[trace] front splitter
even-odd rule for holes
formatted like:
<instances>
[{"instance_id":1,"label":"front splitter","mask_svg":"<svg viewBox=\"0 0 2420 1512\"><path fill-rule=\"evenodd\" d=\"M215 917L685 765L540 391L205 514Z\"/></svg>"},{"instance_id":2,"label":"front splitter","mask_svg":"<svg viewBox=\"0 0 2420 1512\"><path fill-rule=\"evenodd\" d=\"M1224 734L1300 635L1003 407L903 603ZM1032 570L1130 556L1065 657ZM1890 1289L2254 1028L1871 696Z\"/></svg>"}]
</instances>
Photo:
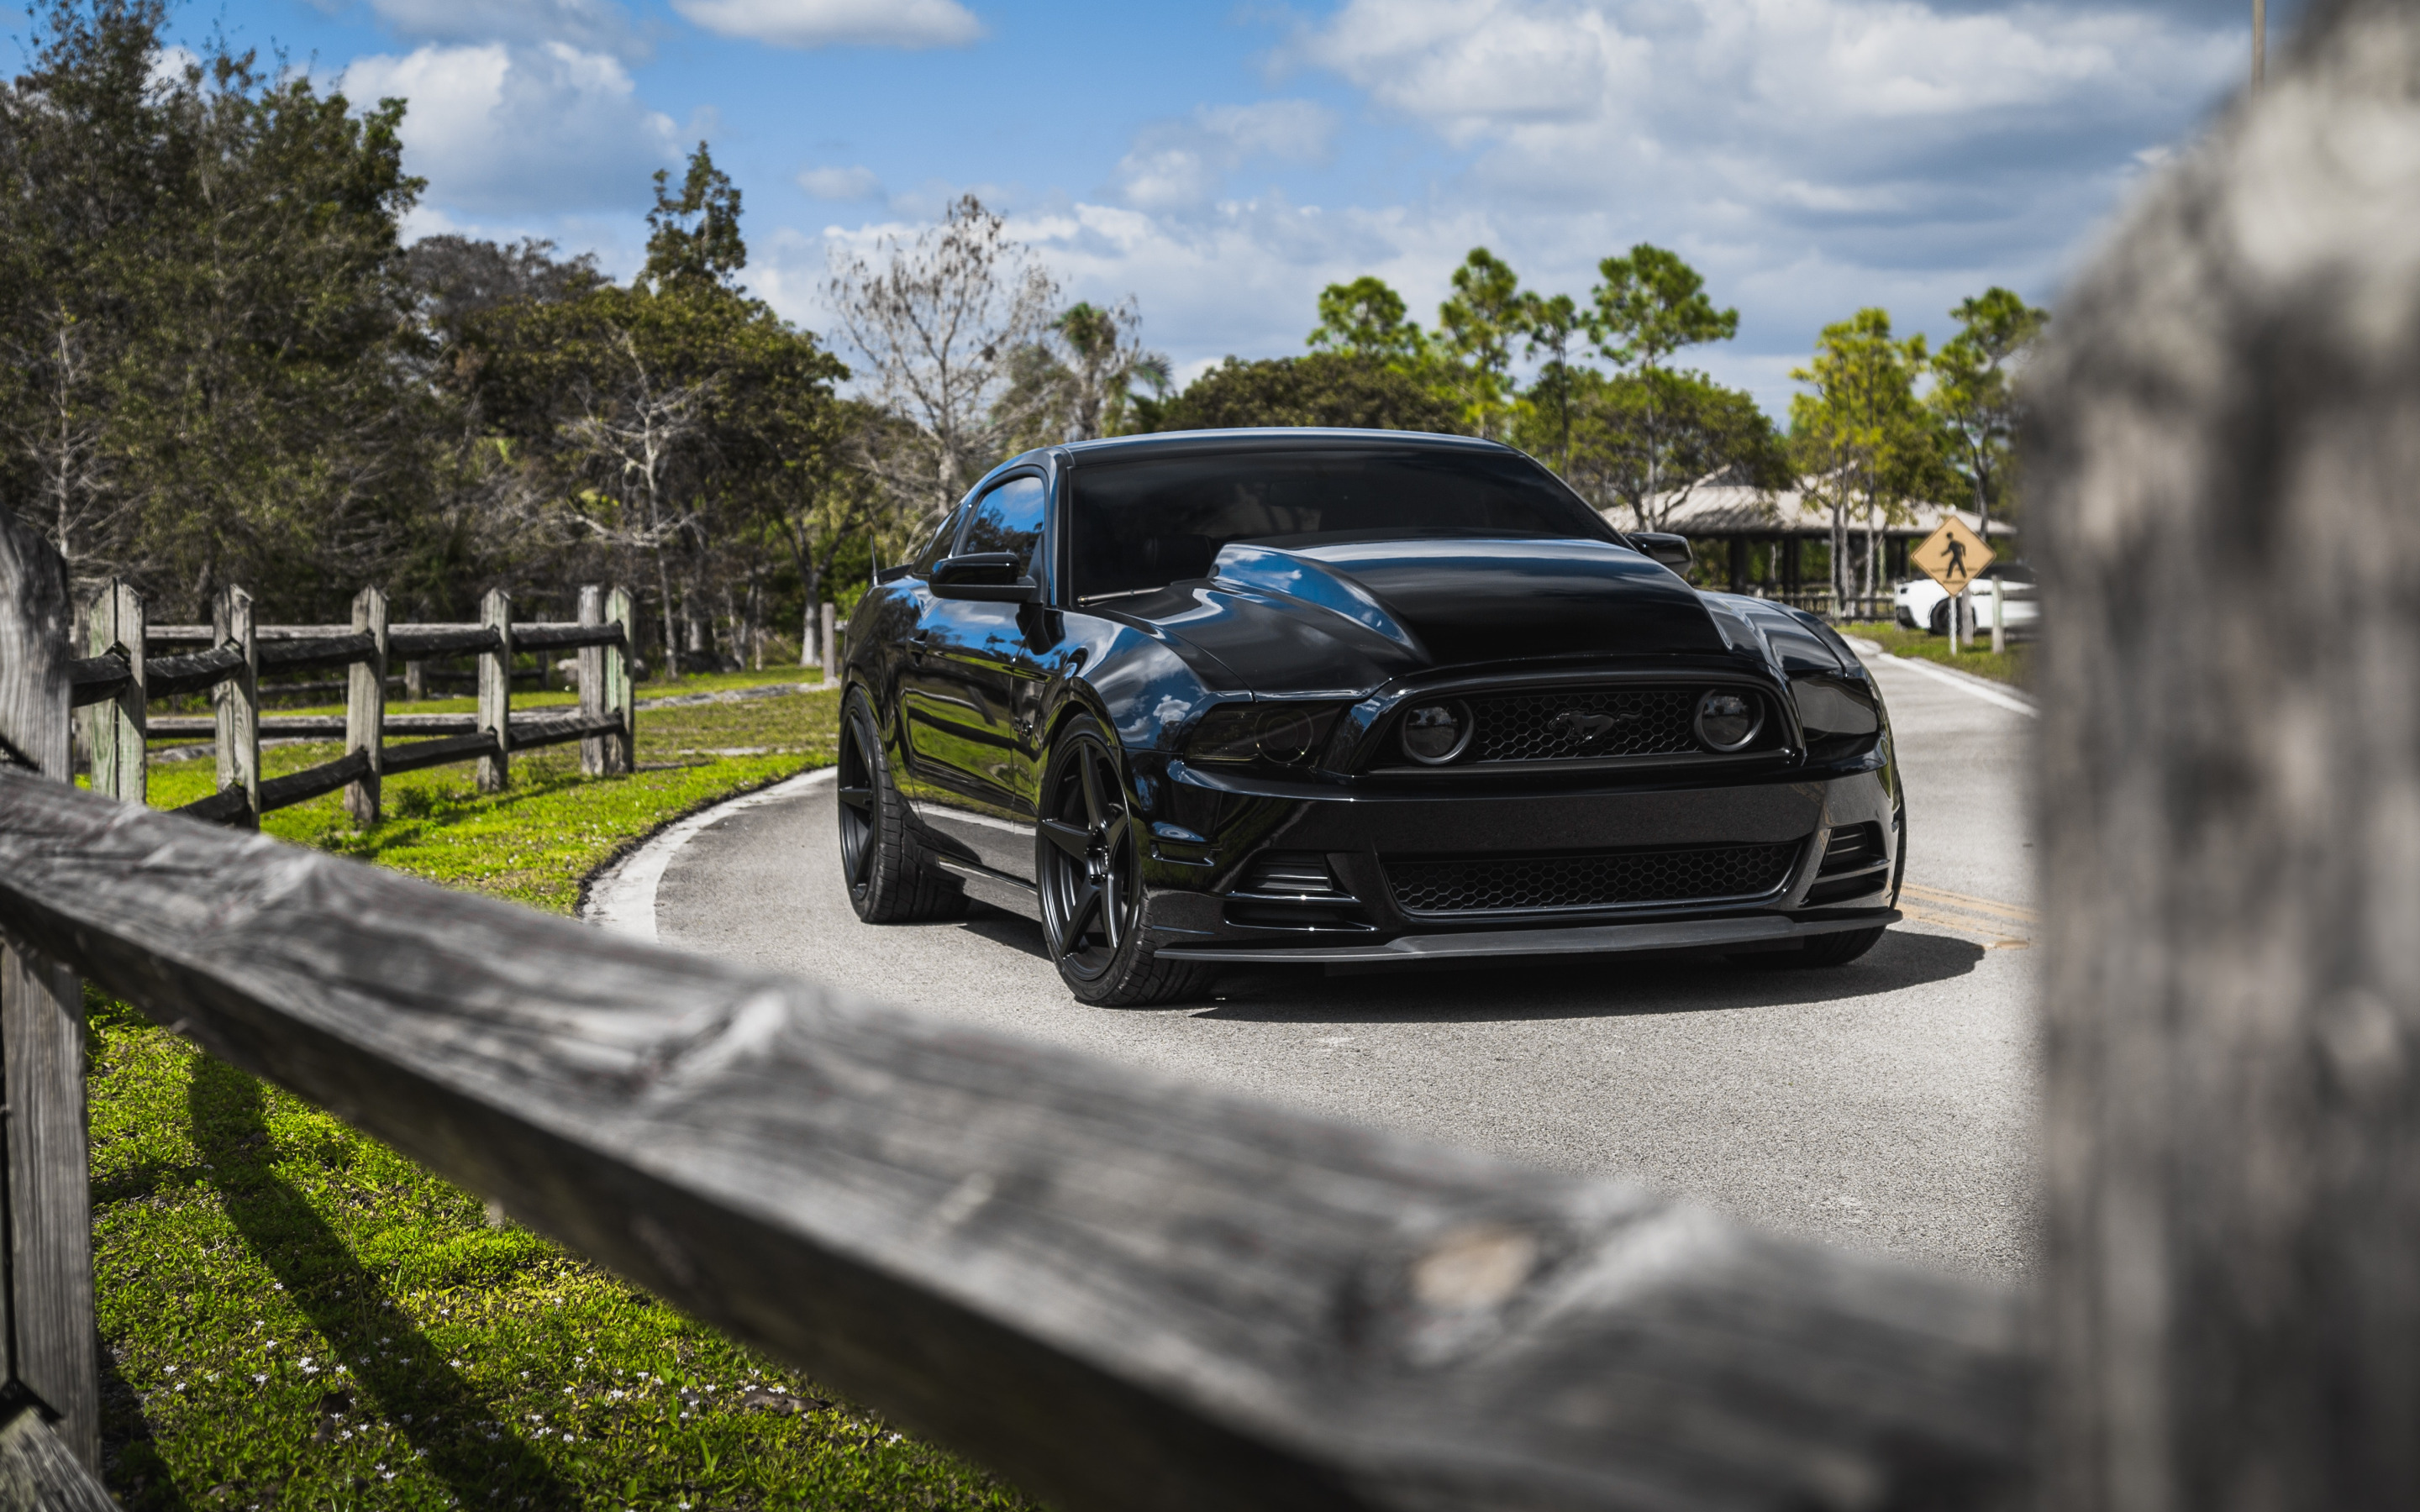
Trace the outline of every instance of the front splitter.
<instances>
[{"instance_id":1,"label":"front splitter","mask_svg":"<svg viewBox=\"0 0 2420 1512\"><path fill-rule=\"evenodd\" d=\"M1766 916L1459 933L1408 935L1379 945L1258 945L1224 947L1161 945L1155 953L1161 959L1241 964L1259 963L1326 964L1435 961L1452 958L1600 954L1642 950L1717 949L1761 944L1885 926L1901 920L1897 909L1874 909L1808 918Z\"/></svg>"}]
</instances>

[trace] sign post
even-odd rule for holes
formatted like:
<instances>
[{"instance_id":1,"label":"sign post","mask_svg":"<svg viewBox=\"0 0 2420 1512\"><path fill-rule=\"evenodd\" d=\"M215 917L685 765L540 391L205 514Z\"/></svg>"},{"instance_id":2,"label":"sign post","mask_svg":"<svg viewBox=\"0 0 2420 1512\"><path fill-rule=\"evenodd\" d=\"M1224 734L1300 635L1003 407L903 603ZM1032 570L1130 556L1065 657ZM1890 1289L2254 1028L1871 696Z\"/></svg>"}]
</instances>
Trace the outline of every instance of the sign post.
<instances>
[{"instance_id":1,"label":"sign post","mask_svg":"<svg viewBox=\"0 0 2420 1512\"><path fill-rule=\"evenodd\" d=\"M1910 553L1910 563L1935 579L1949 595L1948 617L1952 654L1957 654L1967 589L1975 579L1983 573L1996 556L1991 547L1960 518L1953 514ZM1995 597L1995 626L1998 619L1998 608Z\"/></svg>"}]
</instances>

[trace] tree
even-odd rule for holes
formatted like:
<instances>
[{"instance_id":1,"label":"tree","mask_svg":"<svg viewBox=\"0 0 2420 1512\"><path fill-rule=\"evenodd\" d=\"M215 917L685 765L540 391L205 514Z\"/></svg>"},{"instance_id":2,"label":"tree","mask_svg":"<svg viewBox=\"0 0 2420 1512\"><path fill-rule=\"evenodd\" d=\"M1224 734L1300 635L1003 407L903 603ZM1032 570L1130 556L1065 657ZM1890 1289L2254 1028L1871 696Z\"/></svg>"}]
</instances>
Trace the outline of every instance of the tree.
<instances>
[{"instance_id":1,"label":"tree","mask_svg":"<svg viewBox=\"0 0 2420 1512\"><path fill-rule=\"evenodd\" d=\"M1570 407L1575 416L1570 482L1602 507L1623 506L1637 530L1662 531L1700 483L1716 476L1731 479L1763 490L1786 486L1791 473L1788 454L1772 423L1749 393L1714 383L1702 374L1664 370L1606 377L1585 367L1572 372Z\"/></svg>"},{"instance_id":2,"label":"tree","mask_svg":"<svg viewBox=\"0 0 2420 1512\"><path fill-rule=\"evenodd\" d=\"M1415 377L1370 357L1323 351L1303 358L1243 362L1232 356L1193 381L1166 409L1161 429L1197 429L1250 426L1331 426L1451 432L1461 429L1458 407Z\"/></svg>"},{"instance_id":3,"label":"tree","mask_svg":"<svg viewBox=\"0 0 2420 1512\"><path fill-rule=\"evenodd\" d=\"M902 423L864 436L860 459L896 501L909 529L931 529L980 474L1009 455L1014 440L1028 431L1043 394L1030 389L1010 402L1020 353L1039 340L1050 318L1056 285L1022 245L1008 238L1002 219L969 194L953 205L942 222L908 242L886 239L878 261L837 253L828 291L844 332L867 362L863 377L869 400Z\"/></svg>"},{"instance_id":4,"label":"tree","mask_svg":"<svg viewBox=\"0 0 2420 1512\"><path fill-rule=\"evenodd\" d=\"M1410 369L1428 360L1428 339L1417 322L1406 319L1406 303L1387 283L1373 276L1365 275L1346 284L1329 284L1319 295L1317 308L1319 322L1306 343L1313 351L1340 353Z\"/></svg>"},{"instance_id":5,"label":"tree","mask_svg":"<svg viewBox=\"0 0 2420 1512\"><path fill-rule=\"evenodd\" d=\"M1574 341L1583 331L1580 314L1571 296L1559 294L1548 299L1532 293L1524 295L1518 311L1518 325L1525 337L1526 355L1535 358L1543 354L1546 359L1528 394L1529 402L1551 415L1550 430L1559 471L1568 478L1573 469L1572 411L1576 375L1570 359Z\"/></svg>"},{"instance_id":6,"label":"tree","mask_svg":"<svg viewBox=\"0 0 2420 1512\"><path fill-rule=\"evenodd\" d=\"M1087 440L1125 432L1135 408L1135 385L1142 382L1156 395L1165 393L1171 377L1167 357L1144 349L1138 337L1139 317L1131 300L1106 310L1083 301L1070 307L1052 322L1043 338L1021 351L1004 405L1027 419L1022 432L1008 443L1011 452L1064 441Z\"/></svg>"},{"instance_id":7,"label":"tree","mask_svg":"<svg viewBox=\"0 0 2420 1512\"><path fill-rule=\"evenodd\" d=\"M646 215L651 231L642 280L659 290L693 285L737 288L736 275L746 265L747 252L740 231L741 195L727 176L713 165L707 144L701 141L690 158L678 197L669 193L667 170L659 169L653 177L656 205Z\"/></svg>"},{"instance_id":8,"label":"tree","mask_svg":"<svg viewBox=\"0 0 2420 1512\"><path fill-rule=\"evenodd\" d=\"M401 170L401 100L360 110L300 74L267 75L223 47L178 69L163 54L160 0L55 0L39 16L30 71L0 92L0 496L35 516L85 583L112 573L132 578L163 612L199 617L216 587L240 579L261 591L264 612L331 618L364 577L385 576L420 546L435 471L431 440L443 432L396 224L422 186Z\"/></svg>"},{"instance_id":9,"label":"tree","mask_svg":"<svg viewBox=\"0 0 2420 1512\"><path fill-rule=\"evenodd\" d=\"M1450 276L1451 296L1439 306L1440 346L1450 360L1440 377L1462 399L1466 420L1478 435L1493 439L1502 430L1511 405L1511 343L1523 332L1526 308L1515 271L1484 247L1474 248Z\"/></svg>"},{"instance_id":10,"label":"tree","mask_svg":"<svg viewBox=\"0 0 2420 1512\"><path fill-rule=\"evenodd\" d=\"M1849 596L1848 545L1851 515L1854 513L1865 530L1864 594L1878 592L1880 532L1905 516L1906 501L1940 482L1940 456L1936 430L1915 393L1916 379L1926 368L1927 343L1920 333L1902 340L1894 338L1887 311L1870 307L1823 330L1808 366L1792 371L1792 379L1814 385L1814 392L1792 397L1791 448L1804 487L1828 504L1832 518L1832 587L1837 600Z\"/></svg>"},{"instance_id":11,"label":"tree","mask_svg":"<svg viewBox=\"0 0 2420 1512\"><path fill-rule=\"evenodd\" d=\"M1927 399L1951 443L1951 459L1987 534L1993 506L2005 500L2012 465L2012 450L2023 414L2011 373L2047 324L2049 312L2028 305L2011 290L1994 285L1980 296L1963 301L1952 313L1962 328L1931 361L1934 386Z\"/></svg>"},{"instance_id":12,"label":"tree","mask_svg":"<svg viewBox=\"0 0 2420 1512\"><path fill-rule=\"evenodd\" d=\"M1625 447L1646 461L1642 498L1657 497L1668 486L1668 477L1676 477L1684 488L1699 473L1667 474L1667 454L1689 451L1695 442L1665 434L1681 418L1662 407L1668 395L1678 401L1690 397L1689 391L1662 381L1671 356L1686 347L1735 336L1738 321L1737 309L1716 310L1703 289L1703 278L1677 254L1641 242L1626 255L1605 258L1600 264L1601 282L1593 290L1586 328L1597 350L1623 373L1641 380L1633 396L1639 402L1622 408L1642 433Z\"/></svg>"}]
</instances>

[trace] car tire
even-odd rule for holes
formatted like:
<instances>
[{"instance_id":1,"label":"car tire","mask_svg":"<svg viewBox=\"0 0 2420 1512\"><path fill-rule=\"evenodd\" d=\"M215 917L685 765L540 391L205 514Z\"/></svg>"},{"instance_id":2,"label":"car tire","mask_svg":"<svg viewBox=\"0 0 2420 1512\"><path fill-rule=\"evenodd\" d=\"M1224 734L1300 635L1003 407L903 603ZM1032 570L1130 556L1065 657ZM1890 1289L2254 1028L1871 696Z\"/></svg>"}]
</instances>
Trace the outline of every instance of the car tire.
<instances>
[{"instance_id":1,"label":"car tire","mask_svg":"<svg viewBox=\"0 0 2420 1512\"><path fill-rule=\"evenodd\" d=\"M1938 635L1946 635L1948 631L1949 600L1946 599L1932 609L1930 624L1931 634Z\"/></svg>"},{"instance_id":2,"label":"car tire","mask_svg":"<svg viewBox=\"0 0 2420 1512\"><path fill-rule=\"evenodd\" d=\"M1115 743L1089 715L1066 722L1052 741L1037 796L1036 873L1047 951L1072 995L1086 1004L1106 1007L1151 1006L1199 995L1213 973L1203 964L1159 960L1143 926L1140 825L1133 815Z\"/></svg>"},{"instance_id":3,"label":"car tire","mask_svg":"<svg viewBox=\"0 0 2420 1512\"><path fill-rule=\"evenodd\" d=\"M852 692L845 712L837 776L837 803L843 880L860 919L874 924L939 920L962 917L968 904L961 883L932 863L904 796L898 791L876 720L861 690Z\"/></svg>"}]
</instances>

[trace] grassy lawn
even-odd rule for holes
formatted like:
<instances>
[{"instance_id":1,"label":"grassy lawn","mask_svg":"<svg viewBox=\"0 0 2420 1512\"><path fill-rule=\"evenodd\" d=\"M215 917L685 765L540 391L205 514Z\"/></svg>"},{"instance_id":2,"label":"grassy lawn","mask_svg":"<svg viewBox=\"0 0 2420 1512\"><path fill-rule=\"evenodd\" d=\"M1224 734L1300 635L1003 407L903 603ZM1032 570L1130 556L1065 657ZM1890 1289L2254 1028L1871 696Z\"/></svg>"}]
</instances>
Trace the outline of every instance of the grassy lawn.
<instances>
[{"instance_id":1,"label":"grassy lawn","mask_svg":"<svg viewBox=\"0 0 2420 1512\"><path fill-rule=\"evenodd\" d=\"M1947 638L1884 623L1861 623L1841 625L1842 635L1876 641L1889 654L1904 657L1925 659L1976 675L2021 687L2029 687L2029 645L2010 640L2008 651L1996 656L1989 651L1988 629L1981 638L1984 650L1962 650L1953 656Z\"/></svg>"},{"instance_id":2,"label":"grassy lawn","mask_svg":"<svg viewBox=\"0 0 2420 1512\"><path fill-rule=\"evenodd\" d=\"M519 1225L490 1221L480 1202L312 1106L205 1057L120 1004L91 1002L88 1093L108 1484L128 1508L845 1508L1029 1507L1032 1504L969 1463L920 1443L805 1377L761 1359ZM517 757L510 792L479 795L467 764L388 779L386 821L370 833L352 832L332 796L267 816L270 832L454 885L567 913L588 871L680 811L833 759L835 696L819 692L639 713L638 773L592 782L578 778L576 746ZM210 790L211 762L155 764L151 801L170 807ZM290 746L263 752L268 776L332 758L334 746ZM659 696L754 680L740 676L644 689Z\"/></svg>"}]
</instances>

